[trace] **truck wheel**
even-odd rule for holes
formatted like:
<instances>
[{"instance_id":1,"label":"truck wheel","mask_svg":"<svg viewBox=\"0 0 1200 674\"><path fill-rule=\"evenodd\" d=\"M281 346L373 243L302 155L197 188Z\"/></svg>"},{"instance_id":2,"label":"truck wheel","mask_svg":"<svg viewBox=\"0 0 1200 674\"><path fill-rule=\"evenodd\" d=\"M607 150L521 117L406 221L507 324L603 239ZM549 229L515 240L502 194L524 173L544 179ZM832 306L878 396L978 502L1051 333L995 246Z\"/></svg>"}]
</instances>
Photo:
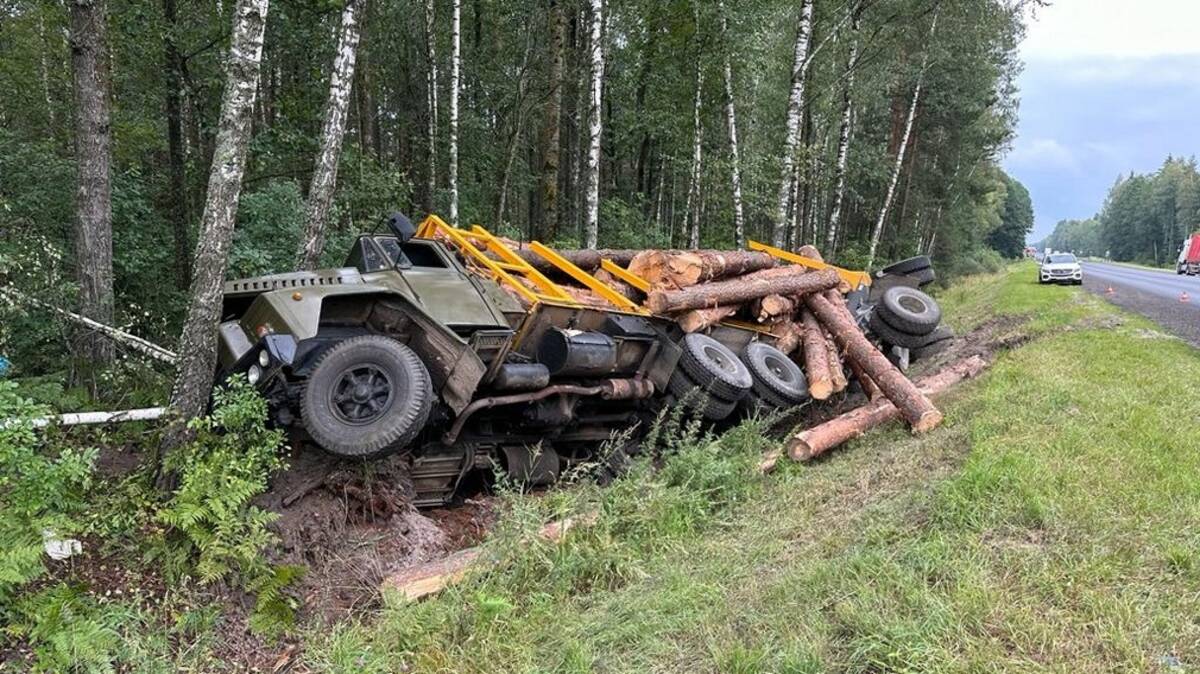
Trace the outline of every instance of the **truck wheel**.
<instances>
[{"instance_id":1,"label":"truck wheel","mask_svg":"<svg viewBox=\"0 0 1200 674\"><path fill-rule=\"evenodd\" d=\"M738 401L728 401L714 395L692 380L681 370L677 369L672 375L668 383L668 388L679 403L699 412L704 418L715 421L723 420L735 411Z\"/></svg>"},{"instance_id":2,"label":"truck wheel","mask_svg":"<svg viewBox=\"0 0 1200 674\"><path fill-rule=\"evenodd\" d=\"M753 380L753 394L767 403L782 408L800 404L809 398L806 378L799 366L786 355L774 347L762 342L750 342L742 353L742 360L751 373Z\"/></svg>"},{"instance_id":3,"label":"truck wheel","mask_svg":"<svg viewBox=\"0 0 1200 674\"><path fill-rule=\"evenodd\" d=\"M936 301L923 292L915 289L897 286L886 291L875 311L886 323L900 331L914 335L926 335L932 332L941 322L941 310Z\"/></svg>"},{"instance_id":4,"label":"truck wheel","mask_svg":"<svg viewBox=\"0 0 1200 674\"><path fill-rule=\"evenodd\" d=\"M932 265L930 257L926 255L921 255L905 259L884 267L880 270L882 274L903 274L910 275L923 269L930 268Z\"/></svg>"},{"instance_id":5,"label":"truck wheel","mask_svg":"<svg viewBox=\"0 0 1200 674\"><path fill-rule=\"evenodd\" d=\"M683 370L692 381L704 384L711 394L726 401L736 402L742 399L752 387L753 380L748 369L731 350L711 337L698 333L686 335L683 341L683 351L677 367Z\"/></svg>"},{"instance_id":6,"label":"truck wheel","mask_svg":"<svg viewBox=\"0 0 1200 674\"><path fill-rule=\"evenodd\" d=\"M342 456L361 458L376 458L403 448L417 436L428 418L434 399L429 373L417 355L406 345L385 336L369 335L345 340L328 349L319 359L306 383L301 402L301 413L307 433L326 451Z\"/></svg>"},{"instance_id":7,"label":"truck wheel","mask_svg":"<svg viewBox=\"0 0 1200 674\"><path fill-rule=\"evenodd\" d=\"M932 267L930 267L911 273L910 275L917 283L918 287L922 287L934 282L936 279L936 273Z\"/></svg>"},{"instance_id":8,"label":"truck wheel","mask_svg":"<svg viewBox=\"0 0 1200 674\"><path fill-rule=\"evenodd\" d=\"M910 348L918 348L924 344L925 335L915 335L897 330L882 319L879 310L879 306L872 313L868 325L869 329L885 344Z\"/></svg>"},{"instance_id":9,"label":"truck wheel","mask_svg":"<svg viewBox=\"0 0 1200 674\"><path fill-rule=\"evenodd\" d=\"M942 325L925 337L924 343L920 347L913 348L910 355L913 360L918 360L932 356L940 352L952 344L954 333L949 327Z\"/></svg>"}]
</instances>

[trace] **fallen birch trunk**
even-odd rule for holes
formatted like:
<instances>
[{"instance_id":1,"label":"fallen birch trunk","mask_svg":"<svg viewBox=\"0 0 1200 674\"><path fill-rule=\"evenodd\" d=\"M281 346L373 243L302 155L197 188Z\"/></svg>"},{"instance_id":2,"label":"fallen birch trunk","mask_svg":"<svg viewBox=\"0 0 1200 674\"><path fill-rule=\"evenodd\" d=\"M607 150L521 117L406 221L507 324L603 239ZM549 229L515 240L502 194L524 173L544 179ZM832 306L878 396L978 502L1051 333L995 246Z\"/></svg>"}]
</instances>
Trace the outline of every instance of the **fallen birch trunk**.
<instances>
[{"instance_id":1,"label":"fallen birch trunk","mask_svg":"<svg viewBox=\"0 0 1200 674\"><path fill-rule=\"evenodd\" d=\"M167 413L167 407L153 407L111 412L93 412L71 413L33 419L29 421L33 428L42 428L50 426L94 425L126 422L131 421L150 421L159 419ZM0 421L0 428L6 428L17 422L16 418Z\"/></svg>"},{"instance_id":2,"label":"fallen birch trunk","mask_svg":"<svg viewBox=\"0 0 1200 674\"><path fill-rule=\"evenodd\" d=\"M482 558L483 548L476 546L455 552L445 557L404 569L383 579L383 589L397 592L408 603L436 593L462 580ZM570 517L549 523L541 527L536 535L538 539L553 543L559 543L573 527L593 524L598 518L598 513L589 513L576 517Z\"/></svg>"},{"instance_id":3,"label":"fallen birch trunk","mask_svg":"<svg viewBox=\"0 0 1200 674\"><path fill-rule=\"evenodd\" d=\"M786 447L789 457L799 461L809 460L824 453L881 425L896 419L900 416L898 408L885 398L880 398L823 423L796 433L788 442ZM989 364L977 354L918 381L918 387L925 395L934 396L941 394L960 381L978 376ZM758 468L764 473L773 471L785 448L776 448L766 453Z\"/></svg>"}]
</instances>

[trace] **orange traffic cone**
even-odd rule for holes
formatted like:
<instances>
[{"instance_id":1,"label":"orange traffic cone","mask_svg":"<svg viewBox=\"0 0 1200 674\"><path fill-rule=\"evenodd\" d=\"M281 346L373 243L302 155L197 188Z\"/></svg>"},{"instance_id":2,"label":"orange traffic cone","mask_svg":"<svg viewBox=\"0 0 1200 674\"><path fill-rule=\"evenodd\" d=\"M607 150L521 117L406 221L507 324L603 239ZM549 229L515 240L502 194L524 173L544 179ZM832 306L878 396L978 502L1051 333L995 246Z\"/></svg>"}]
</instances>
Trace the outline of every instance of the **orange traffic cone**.
<instances>
[{"instance_id":1,"label":"orange traffic cone","mask_svg":"<svg viewBox=\"0 0 1200 674\"><path fill-rule=\"evenodd\" d=\"M1190 302L1190 298L1187 292L1183 290L1179 297L1179 302L1186 303Z\"/></svg>"},{"instance_id":2,"label":"orange traffic cone","mask_svg":"<svg viewBox=\"0 0 1200 674\"><path fill-rule=\"evenodd\" d=\"M1115 291L1113 287L1109 286L1108 288L1107 286L1106 294L1109 295L1114 295Z\"/></svg>"}]
</instances>

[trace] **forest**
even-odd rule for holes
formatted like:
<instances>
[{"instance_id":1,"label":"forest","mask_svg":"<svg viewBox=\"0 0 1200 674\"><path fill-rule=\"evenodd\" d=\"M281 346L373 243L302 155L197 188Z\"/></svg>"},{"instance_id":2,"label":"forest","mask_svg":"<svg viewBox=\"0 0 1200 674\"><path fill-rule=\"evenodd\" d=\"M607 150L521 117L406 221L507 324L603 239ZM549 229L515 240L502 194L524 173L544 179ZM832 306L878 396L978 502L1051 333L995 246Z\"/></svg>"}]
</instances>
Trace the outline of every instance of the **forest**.
<instances>
[{"instance_id":1,"label":"forest","mask_svg":"<svg viewBox=\"0 0 1200 674\"><path fill-rule=\"evenodd\" d=\"M6 286L175 348L192 298L197 267L218 279L341 262L349 237L375 227L392 209L481 224L515 238L549 241L562 245L735 247L749 238L793 246L814 242L842 266L865 267L928 251L944 277L981 270L998 252L1014 257L1033 216L1006 206L1006 194L1025 191L996 164L1012 137L1017 110L1015 46L1022 33L1023 4L990 0L903 0L702 2L445 0L295 0L279 3L102 0L68 3L12 1L0 15L0 208L0 270ZM9 299L5 300L0 350L19 375L59 374L76 383L80 369L105 371L113 350ZM209 178L225 133L236 130L244 156L238 179L218 186ZM262 35L246 62L225 64L234 32L249 11ZM216 185L231 215L227 247L204 219ZM220 112L236 78L244 90L245 117L226 130Z\"/></svg>"},{"instance_id":2,"label":"forest","mask_svg":"<svg viewBox=\"0 0 1200 674\"><path fill-rule=\"evenodd\" d=\"M1179 250L1185 237L1200 229L1200 179L1195 158L1168 157L1156 172L1149 174L1120 175L1107 194L1102 208L1096 216L1082 220L1064 220L1058 223L1051 235L1038 245L1088 256L1106 257L1114 260L1173 267Z\"/></svg>"}]
</instances>

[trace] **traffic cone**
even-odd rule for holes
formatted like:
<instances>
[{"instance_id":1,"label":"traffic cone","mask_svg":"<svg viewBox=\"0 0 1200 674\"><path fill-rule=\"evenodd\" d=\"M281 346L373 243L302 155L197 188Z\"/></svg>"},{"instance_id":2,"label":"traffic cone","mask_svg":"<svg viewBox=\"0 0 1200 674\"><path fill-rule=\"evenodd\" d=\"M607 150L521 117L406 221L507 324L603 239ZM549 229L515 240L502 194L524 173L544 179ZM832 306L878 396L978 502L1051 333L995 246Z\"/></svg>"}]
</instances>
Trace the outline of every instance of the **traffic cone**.
<instances>
[{"instance_id":1,"label":"traffic cone","mask_svg":"<svg viewBox=\"0 0 1200 674\"><path fill-rule=\"evenodd\" d=\"M1115 291L1113 287L1112 286L1108 286L1106 292L1107 295L1115 295Z\"/></svg>"},{"instance_id":2,"label":"traffic cone","mask_svg":"<svg viewBox=\"0 0 1200 674\"><path fill-rule=\"evenodd\" d=\"M1186 303L1190 302L1190 298L1187 292L1183 290L1179 297L1179 302Z\"/></svg>"}]
</instances>

